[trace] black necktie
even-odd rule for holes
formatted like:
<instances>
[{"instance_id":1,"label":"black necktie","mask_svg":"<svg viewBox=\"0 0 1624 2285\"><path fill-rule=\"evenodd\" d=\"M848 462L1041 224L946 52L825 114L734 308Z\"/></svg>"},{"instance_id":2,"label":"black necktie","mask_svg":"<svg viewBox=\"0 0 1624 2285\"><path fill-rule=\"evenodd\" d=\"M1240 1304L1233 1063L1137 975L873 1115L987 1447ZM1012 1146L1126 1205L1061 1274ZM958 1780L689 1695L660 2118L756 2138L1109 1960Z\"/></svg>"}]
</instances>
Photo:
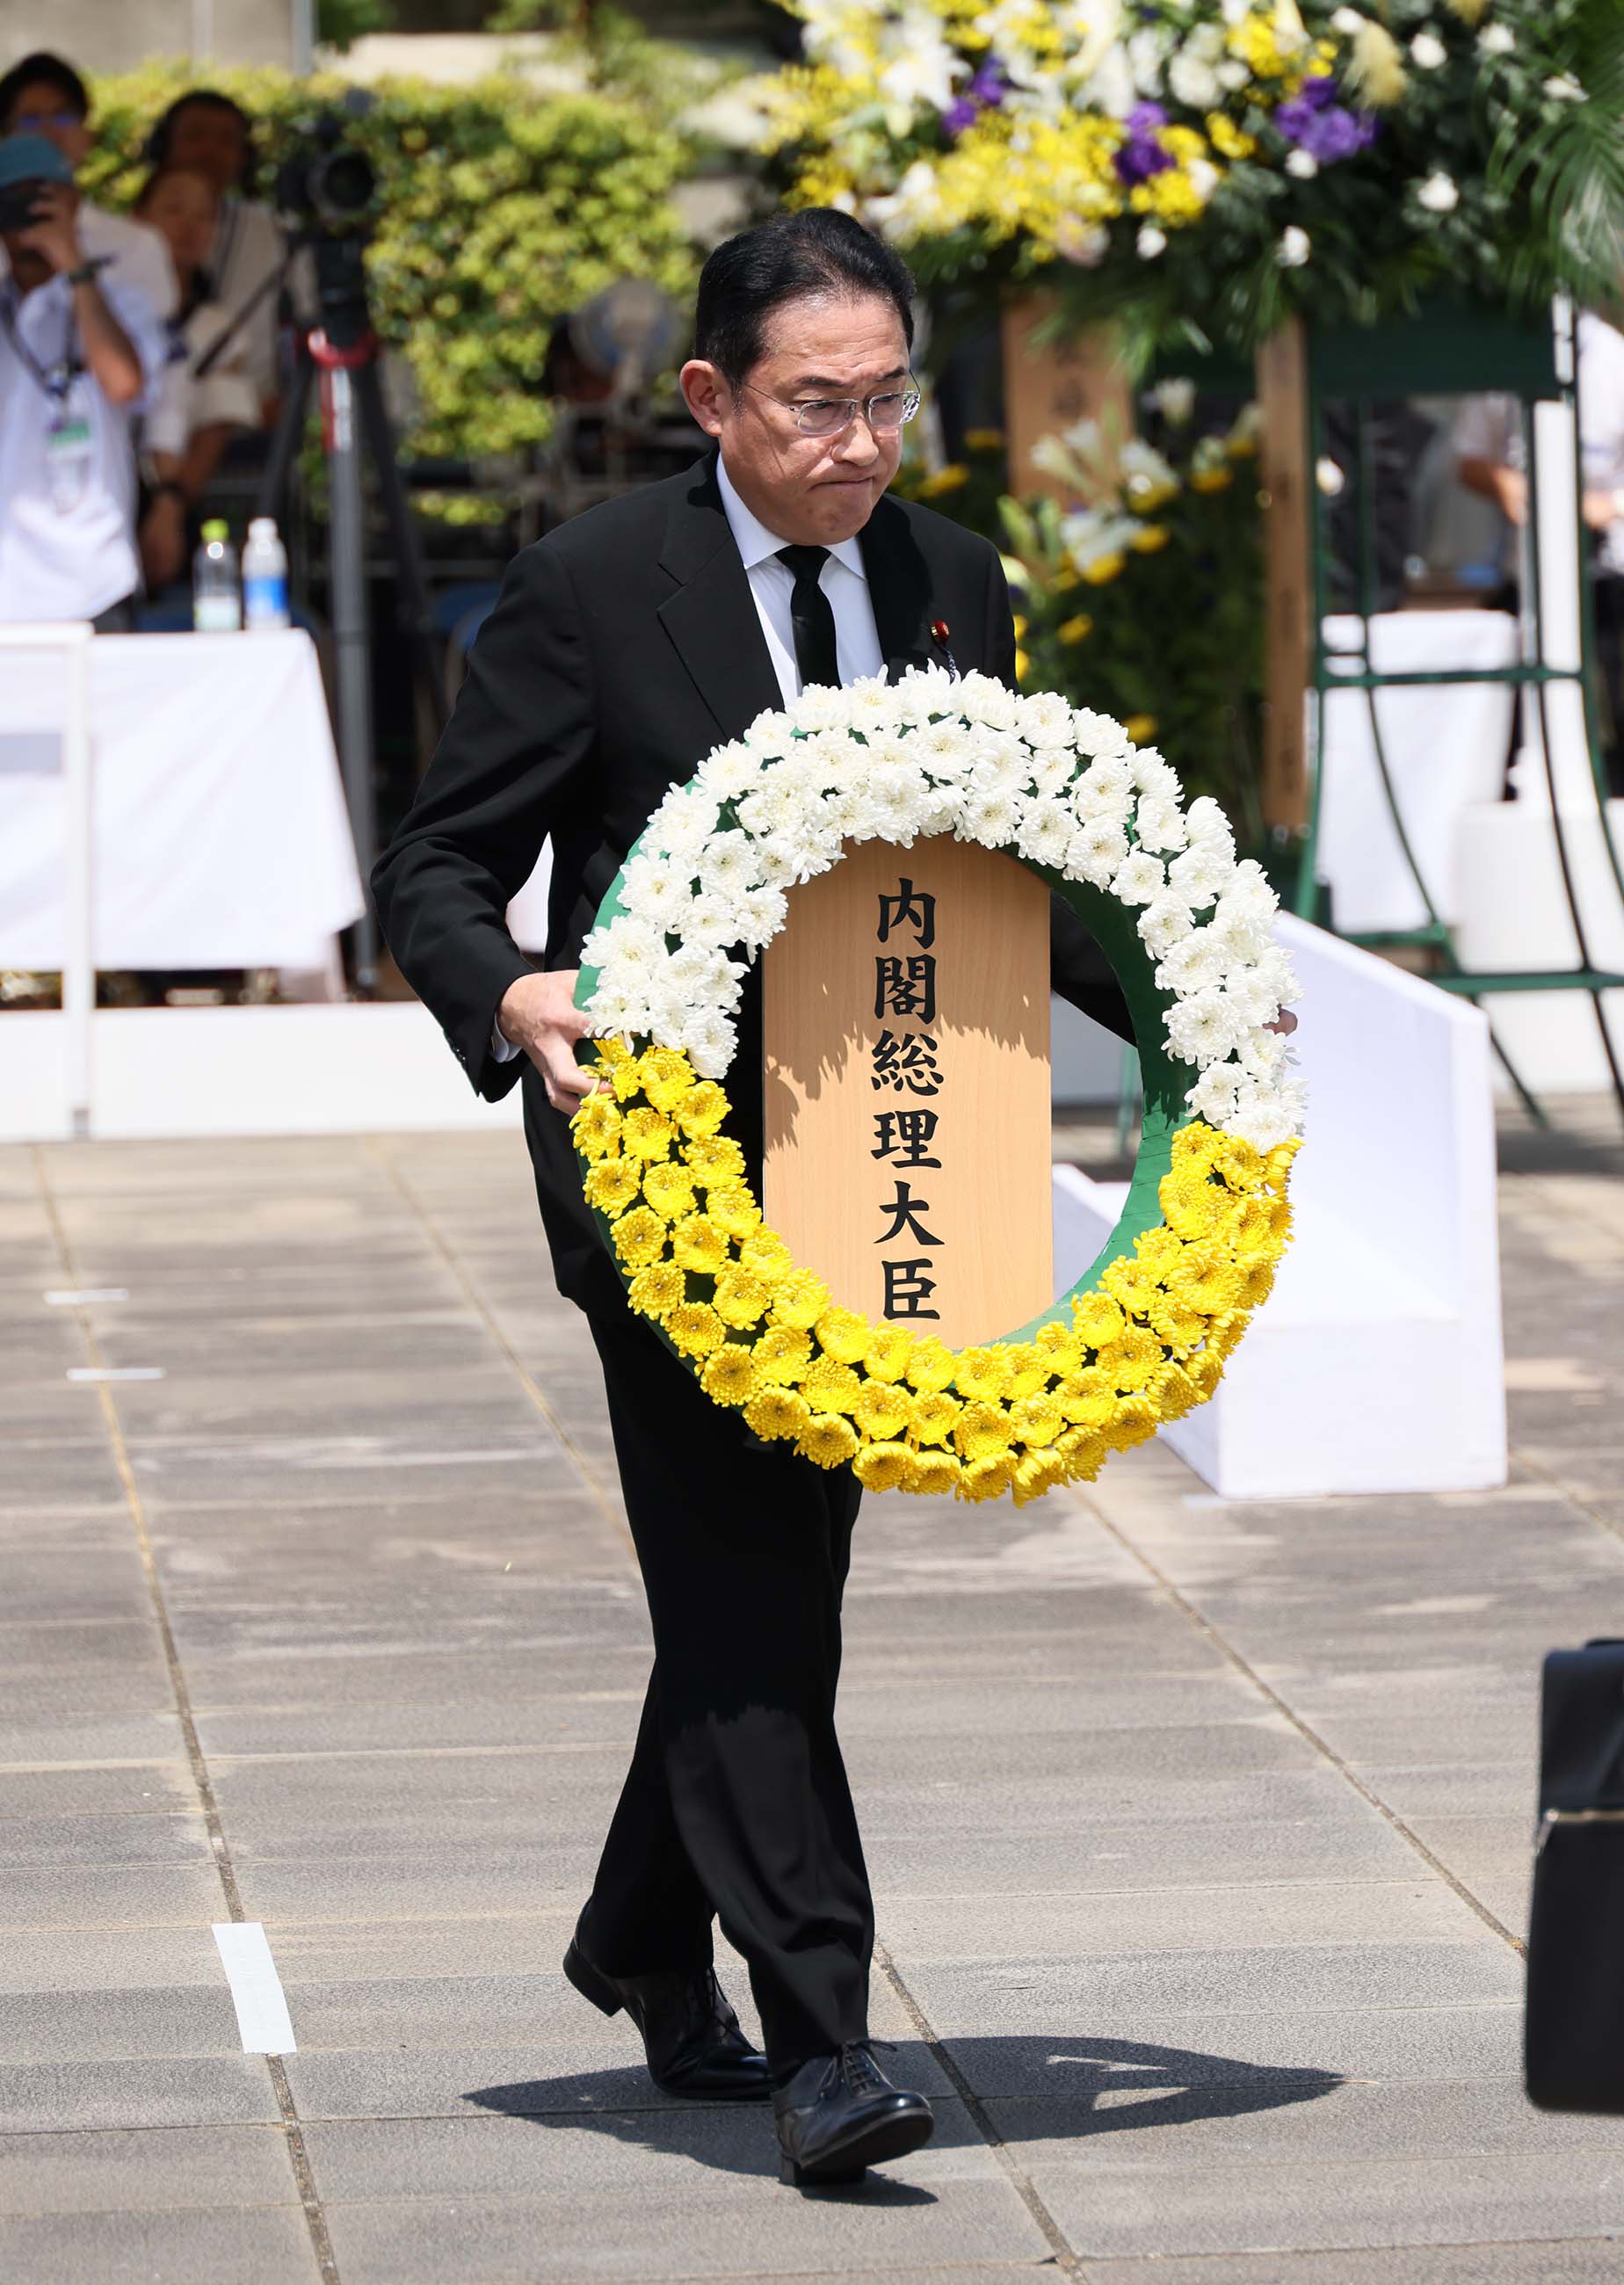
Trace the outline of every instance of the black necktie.
<instances>
[{"instance_id":1,"label":"black necktie","mask_svg":"<svg viewBox=\"0 0 1624 2285\"><path fill-rule=\"evenodd\" d=\"M794 545L778 550L778 559L788 566L795 578L790 611L796 661L803 688L816 684L840 687L835 620L831 606L819 581L828 551L820 546Z\"/></svg>"}]
</instances>

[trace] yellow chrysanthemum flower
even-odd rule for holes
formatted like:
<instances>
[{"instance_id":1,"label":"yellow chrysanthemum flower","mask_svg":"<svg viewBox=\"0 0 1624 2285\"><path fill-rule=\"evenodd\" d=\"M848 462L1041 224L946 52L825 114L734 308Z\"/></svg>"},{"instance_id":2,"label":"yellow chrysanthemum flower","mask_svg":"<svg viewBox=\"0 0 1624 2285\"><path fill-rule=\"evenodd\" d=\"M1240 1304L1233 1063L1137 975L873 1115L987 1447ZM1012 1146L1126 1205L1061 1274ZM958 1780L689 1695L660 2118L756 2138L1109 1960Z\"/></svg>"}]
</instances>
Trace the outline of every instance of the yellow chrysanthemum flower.
<instances>
[{"instance_id":1,"label":"yellow chrysanthemum flower","mask_svg":"<svg viewBox=\"0 0 1624 2285\"><path fill-rule=\"evenodd\" d=\"M1141 523L1131 537L1129 544L1134 553L1147 555L1159 552L1166 546L1171 537L1170 530L1164 524Z\"/></svg>"},{"instance_id":2,"label":"yellow chrysanthemum flower","mask_svg":"<svg viewBox=\"0 0 1624 2285\"><path fill-rule=\"evenodd\" d=\"M1006 1351L1008 1375L1004 1394L1011 1400L1032 1396L1047 1388L1056 1373L1047 1350L1035 1342L1009 1345Z\"/></svg>"},{"instance_id":3,"label":"yellow chrysanthemum flower","mask_svg":"<svg viewBox=\"0 0 1624 2285\"><path fill-rule=\"evenodd\" d=\"M730 1327L745 1329L757 1323L767 1309L771 1296L764 1283L738 1268L724 1268L718 1275L711 1300L718 1314Z\"/></svg>"},{"instance_id":4,"label":"yellow chrysanthemum flower","mask_svg":"<svg viewBox=\"0 0 1624 2285\"><path fill-rule=\"evenodd\" d=\"M1055 630L1058 640L1063 647L1073 647L1086 640L1093 631L1094 618L1088 613L1077 613L1061 622Z\"/></svg>"},{"instance_id":5,"label":"yellow chrysanthemum flower","mask_svg":"<svg viewBox=\"0 0 1624 2285\"><path fill-rule=\"evenodd\" d=\"M1177 1363L1166 1362L1152 1375L1144 1392L1160 1420L1166 1422L1182 1417L1200 1402L1195 1383Z\"/></svg>"},{"instance_id":6,"label":"yellow chrysanthemum flower","mask_svg":"<svg viewBox=\"0 0 1624 2285\"><path fill-rule=\"evenodd\" d=\"M616 1063L608 1072L616 1102L624 1103L633 1101L642 1095L642 1080L639 1057L634 1056Z\"/></svg>"},{"instance_id":7,"label":"yellow chrysanthemum flower","mask_svg":"<svg viewBox=\"0 0 1624 2285\"><path fill-rule=\"evenodd\" d=\"M1018 1462L1013 1477L1012 1488L1015 1504L1019 1508L1045 1495L1055 1483L1063 1480L1067 1472L1065 1461L1055 1449L1026 1453Z\"/></svg>"},{"instance_id":8,"label":"yellow chrysanthemum flower","mask_svg":"<svg viewBox=\"0 0 1624 2285\"><path fill-rule=\"evenodd\" d=\"M904 1327L888 1324L872 1328L862 1355L864 1369L871 1379L884 1382L895 1381L906 1378L914 1340L914 1335Z\"/></svg>"},{"instance_id":9,"label":"yellow chrysanthemum flower","mask_svg":"<svg viewBox=\"0 0 1624 2285\"><path fill-rule=\"evenodd\" d=\"M1104 1431L1105 1442L1116 1449L1126 1449L1154 1434L1157 1425L1156 1414L1148 1398L1142 1394L1136 1393L1121 1397L1112 1419Z\"/></svg>"},{"instance_id":10,"label":"yellow chrysanthemum flower","mask_svg":"<svg viewBox=\"0 0 1624 2285\"><path fill-rule=\"evenodd\" d=\"M1192 490L1202 495L1215 495L1228 490L1234 481L1232 470L1217 465L1192 470L1188 480Z\"/></svg>"},{"instance_id":11,"label":"yellow chrysanthemum flower","mask_svg":"<svg viewBox=\"0 0 1624 2285\"><path fill-rule=\"evenodd\" d=\"M1176 1300L1208 1316L1215 1316L1238 1307L1241 1276L1231 1260L1210 1245L1193 1245L1186 1248L1184 1259L1167 1278L1167 1292Z\"/></svg>"},{"instance_id":12,"label":"yellow chrysanthemum flower","mask_svg":"<svg viewBox=\"0 0 1624 2285\"><path fill-rule=\"evenodd\" d=\"M774 1291L796 1268L788 1245L780 1235L763 1226L741 1243L739 1257L743 1267Z\"/></svg>"},{"instance_id":13,"label":"yellow chrysanthemum flower","mask_svg":"<svg viewBox=\"0 0 1624 2285\"><path fill-rule=\"evenodd\" d=\"M589 1096L569 1122L576 1149L590 1160L599 1160L621 1150L623 1117L616 1104L606 1095Z\"/></svg>"},{"instance_id":14,"label":"yellow chrysanthemum flower","mask_svg":"<svg viewBox=\"0 0 1624 2285\"><path fill-rule=\"evenodd\" d=\"M686 1355L705 1356L723 1345L726 1331L714 1309L705 1302L686 1302L671 1311L665 1320L665 1329L673 1345Z\"/></svg>"},{"instance_id":15,"label":"yellow chrysanthemum flower","mask_svg":"<svg viewBox=\"0 0 1624 2285\"><path fill-rule=\"evenodd\" d=\"M1184 1370L1196 1394L1197 1402L1208 1401L1215 1392L1221 1379L1225 1357L1217 1347L1210 1345L1187 1361Z\"/></svg>"},{"instance_id":16,"label":"yellow chrysanthemum flower","mask_svg":"<svg viewBox=\"0 0 1624 2285\"><path fill-rule=\"evenodd\" d=\"M1054 1321L1040 1328L1032 1345L1043 1355L1049 1376L1058 1378L1077 1371L1081 1367L1083 1345L1077 1334L1061 1322Z\"/></svg>"},{"instance_id":17,"label":"yellow chrysanthemum flower","mask_svg":"<svg viewBox=\"0 0 1624 2285\"><path fill-rule=\"evenodd\" d=\"M1009 1376L1008 1354L1002 1347L995 1346L973 1346L960 1352L953 1383L960 1395L985 1403L995 1402L1005 1394Z\"/></svg>"},{"instance_id":18,"label":"yellow chrysanthemum flower","mask_svg":"<svg viewBox=\"0 0 1624 2285\"><path fill-rule=\"evenodd\" d=\"M1010 1424L1013 1438L1030 1447L1042 1447L1053 1444L1066 1425L1060 1405L1049 1397L1032 1395L1017 1400L1010 1409Z\"/></svg>"},{"instance_id":19,"label":"yellow chrysanthemum flower","mask_svg":"<svg viewBox=\"0 0 1624 2285\"><path fill-rule=\"evenodd\" d=\"M716 1082L706 1080L692 1085L673 1108L676 1123L683 1134L691 1139L709 1136L717 1133L726 1119L731 1107L726 1091Z\"/></svg>"},{"instance_id":20,"label":"yellow chrysanthemum flower","mask_svg":"<svg viewBox=\"0 0 1624 2285\"><path fill-rule=\"evenodd\" d=\"M1156 1303L1162 1282L1156 1274L1136 1260L1119 1257L1109 1264L1101 1279L1102 1286L1119 1302L1125 1312L1132 1315L1142 1315Z\"/></svg>"},{"instance_id":21,"label":"yellow chrysanthemum flower","mask_svg":"<svg viewBox=\"0 0 1624 2285\"><path fill-rule=\"evenodd\" d=\"M1125 569L1126 556L1121 551L1113 551L1096 556L1086 564L1079 567L1080 577L1089 585L1101 586L1112 583Z\"/></svg>"},{"instance_id":22,"label":"yellow chrysanthemum flower","mask_svg":"<svg viewBox=\"0 0 1624 2285\"><path fill-rule=\"evenodd\" d=\"M960 1496L972 1503L998 1497L1014 1479L1017 1464L1013 1454L1004 1451L968 1462L962 1468L958 1487Z\"/></svg>"},{"instance_id":23,"label":"yellow chrysanthemum flower","mask_svg":"<svg viewBox=\"0 0 1624 2285\"><path fill-rule=\"evenodd\" d=\"M644 1103L624 1114L622 1124L624 1146L632 1156L647 1160L663 1160L668 1156L674 1136L674 1131L670 1119Z\"/></svg>"},{"instance_id":24,"label":"yellow chrysanthemum flower","mask_svg":"<svg viewBox=\"0 0 1624 2285\"><path fill-rule=\"evenodd\" d=\"M851 1411L860 1433L870 1440L881 1441L898 1437L911 1425L914 1406L908 1392L893 1383L868 1380L864 1383Z\"/></svg>"},{"instance_id":25,"label":"yellow chrysanthemum flower","mask_svg":"<svg viewBox=\"0 0 1624 2285\"><path fill-rule=\"evenodd\" d=\"M815 1414L804 1426L796 1439L796 1450L806 1458L827 1470L850 1463L858 1450L858 1437L848 1422L835 1413Z\"/></svg>"},{"instance_id":26,"label":"yellow chrysanthemum flower","mask_svg":"<svg viewBox=\"0 0 1624 2285\"><path fill-rule=\"evenodd\" d=\"M749 1350L737 1344L726 1343L710 1355L700 1376L702 1387L715 1402L730 1406L744 1406L755 1391L756 1377Z\"/></svg>"},{"instance_id":27,"label":"yellow chrysanthemum flower","mask_svg":"<svg viewBox=\"0 0 1624 2285\"><path fill-rule=\"evenodd\" d=\"M1066 1420L1092 1430L1102 1427L1117 1408L1115 1385L1106 1371L1097 1367L1078 1372L1063 1379L1055 1391L1055 1401Z\"/></svg>"},{"instance_id":28,"label":"yellow chrysanthemum flower","mask_svg":"<svg viewBox=\"0 0 1624 2285\"><path fill-rule=\"evenodd\" d=\"M639 1206L617 1219L611 1227L611 1240L622 1262L632 1268L641 1268L660 1260L665 1252L667 1231L663 1220L646 1206Z\"/></svg>"},{"instance_id":29,"label":"yellow chrysanthemum flower","mask_svg":"<svg viewBox=\"0 0 1624 2285\"><path fill-rule=\"evenodd\" d=\"M913 1432L917 1442L922 1445L945 1445L951 1437L963 1409L955 1398L943 1392L932 1392L920 1395L914 1404Z\"/></svg>"},{"instance_id":30,"label":"yellow chrysanthemum flower","mask_svg":"<svg viewBox=\"0 0 1624 2285\"><path fill-rule=\"evenodd\" d=\"M818 1342L827 1355L845 1365L854 1364L863 1357L873 1333L867 1320L859 1312L836 1305L826 1308L816 1321L815 1331Z\"/></svg>"},{"instance_id":31,"label":"yellow chrysanthemum flower","mask_svg":"<svg viewBox=\"0 0 1624 2285\"><path fill-rule=\"evenodd\" d=\"M1272 1291L1275 1271L1275 1261L1271 1259L1258 1260L1241 1266L1238 1276L1238 1307L1249 1314L1262 1305Z\"/></svg>"},{"instance_id":32,"label":"yellow chrysanthemum flower","mask_svg":"<svg viewBox=\"0 0 1624 2285\"><path fill-rule=\"evenodd\" d=\"M1137 1327L1130 1328L1115 1346L1117 1355L1111 1370L1118 1390L1141 1390L1165 1362L1165 1351L1159 1339L1148 1331Z\"/></svg>"},{"instance_id":33,"label":"yellow chrysanthemum flower","mask_svg":"<svg viewBox=\"0 0 1624 2285\"><path fill-rule=\"evenodd\" d=\"M1158 1199L1168 1227L1181 1240L1200 1239L1209 1234L1223 1211L1224 1196L1204 1168L1178 1164L1163 1178L1158 1189Z\"/></svg>"},{"instance_id":34,"label":"yellow chrysanthemum flower","mask_svg":"<svg viewBox=\"0 0 1624 2285\"><path fill-rule=\"evenodd\" d=\"M961 1457L969 1461L1007 1451L1011 1439L1010 1419L1000 1405L981 1402L966 1404L953 1430L953 1441Z\"/></svg>"},{"instance_id":35,"label":"yellow chrysanthemum flower","mask_svg":"<svg viewBox=\"0 0 1624 2285\"><path fill-rule=\"evenodd\" d=\"M1088 1347L1095 1350L1117 1338L1124 1328L1125 1321L1121 1309L1110 1295L1097 1291L1080 1296L1072 1305L1073 1323L1079 1339Z\"/></svg>"},{"instance_id":36,"label":"yellow chrysanthemum flower","mask_svg":"<svg viewBox=\"0 0 1624 2285\"><path fill-rule=\"evenodd\" d=\"M913 1387L925 1394L935 1394L947 1389L953 1380L958 1362L953 1351L936 1336L926 1336L913 1342L904 1376Z\"/></svg>"},{"instance_id":37,"label":"yellow chrysanthemum flower","mask_svg":"<svg viewBox=\"0 0 1624 2285\"><path fill-rule=\"evenodd\" d=\"M670 1221L694 1210L694 1188L691 1172L680 1165L669 1160L648 1166L643 1177L643 1193L649 1205Z\"/></svg>"},{"instance_id":38,"label":"yellow chrysanthemum flower","mask_svg":"<svg viewBox=\"0 0 1624 2285\"><path fill-rule=\"evenodd\" d=\"M618 1067L627 1063L634 1063L638 1060L636 1051L628 1040L612 1035L596 1040L592 1042L599 1062L604 1068L604 1076L608 1076Z\"/></svg>"},{"instance_id":39,"label":"yellow chrysanthemum flower","mask_svg":"<svg viewBox=\"0 0 1624 2285\"><path fill-rule=\"evenodd\" d=\"M1222 113L1209 114L1205 122L1207 134L1212 147L1221 157L1233 161L1243 160L1251 156L1256 148L1255 139L1244 132Z\"/></svg>"},{"instance_id":40,"label":"yellow chrysanthemum flower","mask_svg":"<svg viewBox=\"0 0 1624 2285\"><path fill-rule=\"evenodd\" d=\"M1204 1337L1207 1323L1204 1316L1169 1295L1164 1295L1148 1315L1149 1329L1158 1340L1177 1357L1181 1358L1196 1347Z\"/></svg>"},{"instance_id":41,"label":"yellow chrysanthemum flower","mask_svg":"<svg viewBox=\"0 0 1624 2285\"><path fill-rule=\"evenodd\" d=\"M640 1058L639 1066L644 1093L657 1111L670 1114L695 1085L695 1075L688 1058L681 1049L657 1046L648 1048Z\"/></svg>"},{"instance_id":42,"label":"yellow chrysanthemum flower","mask_svg":"<svg viewBox=\"0 0 1624 2285\"><path fill-rule=\"evenodd\" d=\"M726 1235L708 1214L697 1213L684 1216L671 1229L672 1258L685 1268L702 1274L715 1275L729 1259L730 1247Z\"/></svg>"},{"instance_id":43,"label":"yellow chrysanthemum flower","mask_svg":"<svg viewBox=\"0 0 1624 2285\"><path fill-rule=\"evenodd\" d=\"M1078 1426L1065 1432L1058 1441L1056 1448L1065 1464L1068 1475L1074 1480L1094 1480L1110 1449L1103 1436L1094 1429Z\"/></svg>"},{"instance_id":44,"label":"yellow chrysanthemum flower","mask_svg":"<svg viewBox=\"0 0 1624 2285\"><path fill-rule=\"evenodd\" d=\"M776 1323L809 1331L830 1305L827 1285L811 1271L804 1268L790 1271L773 1291L773 1318Z\"/></svg>"},{"instance_id":45,"label":"yellow chrysanthemum flower","mask_svg":"<svg viewBox=\"0 0 1624 2285\"><path fill-rule=\"evenodd\" d=\"M746 1184L736 1182L721 1182L708 1188L706 1212L734 1240L742 1240L759 1226L762 1219L760 1210ZM692 1167L685 1170L692 1176Z\"/></svg>"},{"instance_id":46,"label":"yellow chrysanthemum flower","mask_svg":"<svg viewBox=\"0 0 1624 2285\"><path fill-rule=\"evenodd\" d=\"M788 1383L797 1380L812 1362L812 1343L809 1335L798 1329L773 1326L759 1336L751 1349L758 1373L765 1381Z\"/></svg>"},{"instance_id":47,"label":"yellow chrysanthemum flower","mask_svg":"<svg viewBox=\"0 0 1624 2285\"><path fill-rule=\"evenodd\" d=\"M631 1306L641 1315L660 1321L686 1300L686 1285L685 1274L672 1262L659 1262L639 1271L632 1279L627 1292Z\"/></svg>"},{"instance_id":48,"label":"yellow chrysanthemum flower","mask_svg":"<svg viewBox=\"0 0 1624 2285\"><path fill-rule=\"evenodd\" d=\"M938 1450L917 1452L914 1458L914 1467L908 1488L915 1494L938 1496L949 1496L956 1491L961 1471L960 1462L949 1453Z\"/></svg>"},{"instance_id":49,"label":"yellow chrysanthemum flower","mask_svg":"<svg viewBox=\"0 0 1624 2285\"><path fill-rule=\"evenodd\" d=\"M753 1433L765 1440L798 1438L812 1419L810 1409L798 1393L782 1387L773 1386L759 1389L745 1408L744 1419Z\"/></svg>"},{"instance_id":50,"label":"yellow chrysanthemum flower","mask_svg":"<svg viewBox=\"0 0 1624 2285\"><path fill-rule=\"evenodd\" d=\"M740 1182L746 1173L743 1150L734 1138L718 1134L694 1137L686 1144L683 1156L700 1187Z\"/></svg>"},{"instance_id":51,"label":"yellow chrysanthemum flower","mask_svg":"<svg viewBox=\"0 0 1624 2285\"><path fill-rule=\"evenodd\" d=\"M814 1412L853 1410L858 1402L865 1385L853 1369L825 1355L812 1364L801 1378L801 1390Z\"/></svg>"},{"instance_id":52,"label":"yellow chrysanthemum flower","mask_svg":"<svg viewBox=\"0 0 1624 2285\"><path fill-rule=\"evenodd\" d=\"M1135 1240L1135 1255L1140 1263L1159 1282L1182 1256L1183 1242L1180 1236L1168 1228L1157 1227L1141 1233Z\"/></svg>"},{"instance_id":53,"label":"yellow chrysanthemum flower","mask_svg":"<svg viewBox=\"0 0 1624 2285\"><path fill-rule=\"evenodd\" d=\"M880 1441L859 1449L852 1466L865 1489L875 1493L909 1487L914 1470L914 1456L905 1443Z\"/></svg>"},{"instance_id":54,"label":"yellow chrysanthemum flower","mask_svg":"<svg viewBox=\"0 0 1624 2285\"><path fill-rule=\"evenodd\" d=\"M585 1198L596 1210L610 1215L621 1213L634 1202L639 1190L638 1165L621 1157L601 1159L592 1166L584 1185Z\"/></svg>"}]
</instances>

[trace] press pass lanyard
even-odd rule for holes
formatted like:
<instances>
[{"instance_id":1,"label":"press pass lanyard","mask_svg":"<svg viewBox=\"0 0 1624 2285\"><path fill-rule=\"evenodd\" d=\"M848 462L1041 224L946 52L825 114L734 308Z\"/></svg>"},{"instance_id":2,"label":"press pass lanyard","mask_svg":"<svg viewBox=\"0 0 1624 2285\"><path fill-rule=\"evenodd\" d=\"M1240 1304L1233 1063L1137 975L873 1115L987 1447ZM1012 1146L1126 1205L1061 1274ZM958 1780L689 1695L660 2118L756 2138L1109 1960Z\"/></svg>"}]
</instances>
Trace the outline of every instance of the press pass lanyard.
<instances>
[{"instance_id":1,"label":"press pass lanyard","mask_svg":"<svg viewBox=\"0 0 1624 2285\"><path fill-rule=\"evenodd\" d=\"M85 369L75 345L73 316L69 313L62 357L51 365L43 365L18 329L15 289L8 287L0 298L0 323L17 357L51 404L51 416L45 440L47 467L53 505L62 513L77 506L88 486L92 447L91 431L82 406L75 410L74 383Z\"/></svg>"}]
</instances>

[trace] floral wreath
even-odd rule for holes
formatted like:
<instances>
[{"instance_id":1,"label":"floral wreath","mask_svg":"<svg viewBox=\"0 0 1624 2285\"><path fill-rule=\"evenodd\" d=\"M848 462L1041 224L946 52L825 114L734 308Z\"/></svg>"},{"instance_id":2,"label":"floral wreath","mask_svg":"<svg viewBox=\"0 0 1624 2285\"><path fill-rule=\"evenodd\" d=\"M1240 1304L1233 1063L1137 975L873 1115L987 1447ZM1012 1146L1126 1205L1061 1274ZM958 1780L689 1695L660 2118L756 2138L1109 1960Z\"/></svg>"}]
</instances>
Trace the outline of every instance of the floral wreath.
<instances>
[{"instance_id":1,"label":"floral wreath","mask_svg":"<svg viewBox=\"0 0 1624 2285\"><path fill-rule=\"evenodd\" d=\"M1256 862L1236 860L1228 820L1210 797L1182 805L1177 774L1154 749L1136 749L1118 723L1046 692L1021 696L981 673L956 678L938 668L839 687L810 687L788 711L766 712L662 800L614 884L584 944L577 993L611 1089L589 1098L571 1122L586 1195L621 1269L632 1308L652 1323L717 1403L741 1409L750 1430L827 1467L851 1465L866 1488L1027 1501L1067 1479L1093 1479L1103 1460L1209 1398L1252 1312L1267 1296L1291 1229L1286 1182L1300 1121L1301 1088L1274 1021L1296 988L1288 960L1271 939L1277 899ZM1051 884L1092 930L1119 978L1140 1046L1144 1095L1142 1138L1122 1217L1096 1261L1050 1312L1004 1339L960 1349L843 1307L763 1221L718 1080L732 1062L746 964L786 923L786 888L833 868L849 840L897 844L946 833L1011 855Z\"/></svg>"}]
</instances>

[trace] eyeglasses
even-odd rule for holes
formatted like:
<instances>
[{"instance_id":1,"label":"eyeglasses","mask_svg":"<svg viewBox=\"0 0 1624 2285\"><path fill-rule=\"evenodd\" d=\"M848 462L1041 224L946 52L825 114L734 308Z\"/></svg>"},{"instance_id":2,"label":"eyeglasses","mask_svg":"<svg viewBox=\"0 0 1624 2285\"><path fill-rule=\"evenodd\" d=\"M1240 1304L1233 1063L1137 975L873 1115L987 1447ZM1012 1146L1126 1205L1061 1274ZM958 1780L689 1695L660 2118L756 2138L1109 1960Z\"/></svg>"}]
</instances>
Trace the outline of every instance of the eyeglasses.
<instances>
[{"instance_id":1,"label":"eyeglasses","mask_svg":"<svg viewBox=\"0 0 1624 2285\"><path fill-rule=\"evenodd\" d=\"M881 392L863 399L819 399L796 402L780 399L747 383L740 384L747 389L791 412L801 434L816 437L832 437L851 428L860 413L875 435L894 434L914 418L922 398L917 385Z\"/></svg>"},{"instance_id":2,"label":"eyeglasses","mask_svg":"<svg viewBox=\"0 0 1624 2285\"><path fill-rule=\"evenodd\" d=\"M53 129L63 132L81 122L81 114L72 110L59 110L47 113L21 113L14 114L5 131L7 136Z\"/></svg>"}]
</instances>

